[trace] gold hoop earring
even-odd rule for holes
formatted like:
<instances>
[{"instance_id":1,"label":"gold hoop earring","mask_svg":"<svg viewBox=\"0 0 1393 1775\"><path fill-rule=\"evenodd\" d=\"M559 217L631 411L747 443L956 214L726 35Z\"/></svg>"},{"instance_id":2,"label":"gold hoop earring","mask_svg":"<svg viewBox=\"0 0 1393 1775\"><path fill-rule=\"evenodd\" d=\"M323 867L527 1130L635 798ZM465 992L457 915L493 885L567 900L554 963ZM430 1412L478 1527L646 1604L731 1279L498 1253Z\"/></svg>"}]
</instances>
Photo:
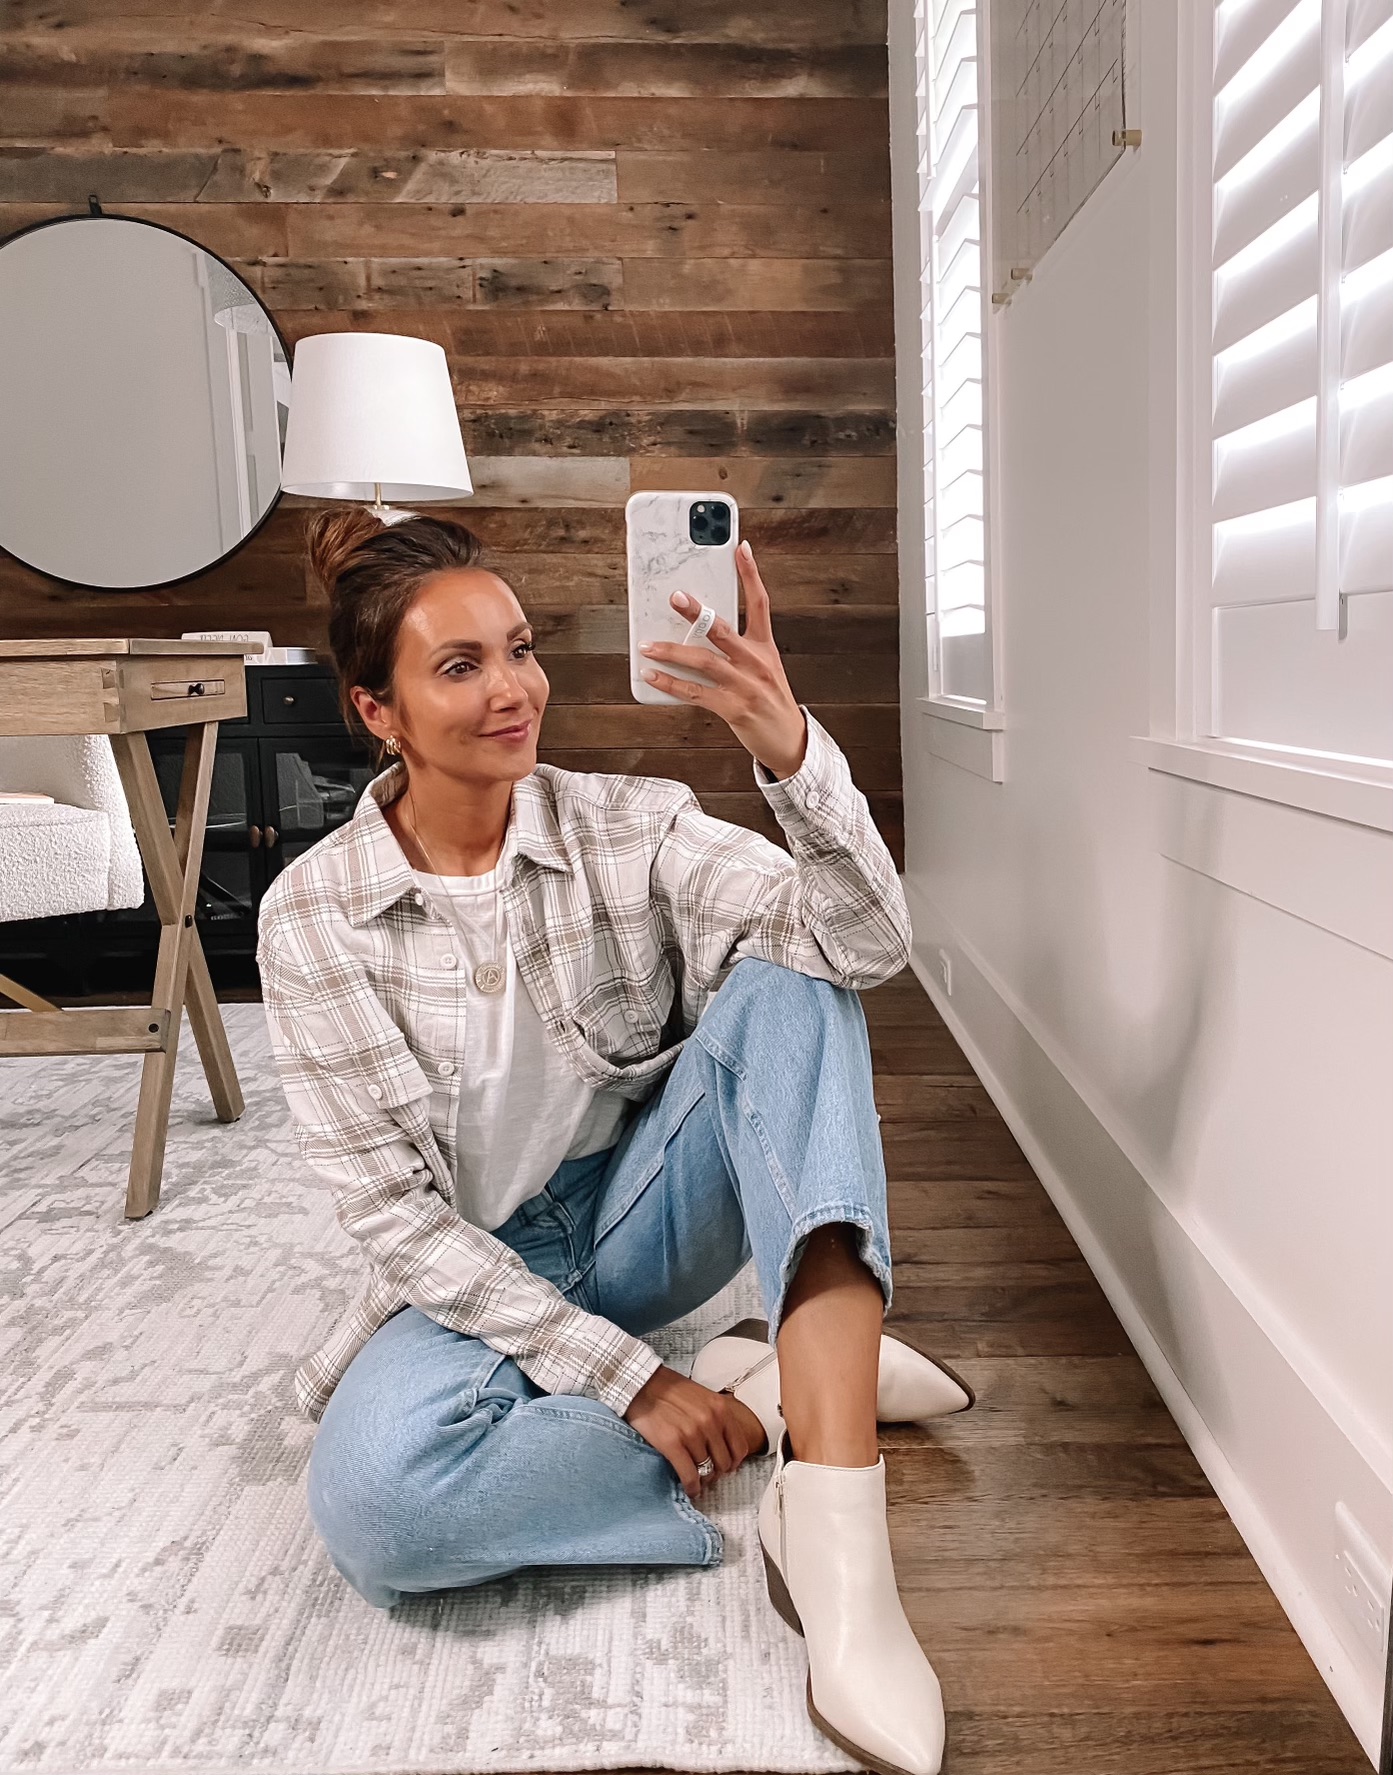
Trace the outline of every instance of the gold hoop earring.
<instances>
[{"instance_id":1,"label":"gold hoop earring","mask_svg":"<svg viewBox=\"0 0 1393 1775\"><path fill-rule=\"evenodd\" d=\"M400 744L395 734L389 736L384 743L388 753L394 756L399 756L401 751Z\"/></svg>"}]
</instances>

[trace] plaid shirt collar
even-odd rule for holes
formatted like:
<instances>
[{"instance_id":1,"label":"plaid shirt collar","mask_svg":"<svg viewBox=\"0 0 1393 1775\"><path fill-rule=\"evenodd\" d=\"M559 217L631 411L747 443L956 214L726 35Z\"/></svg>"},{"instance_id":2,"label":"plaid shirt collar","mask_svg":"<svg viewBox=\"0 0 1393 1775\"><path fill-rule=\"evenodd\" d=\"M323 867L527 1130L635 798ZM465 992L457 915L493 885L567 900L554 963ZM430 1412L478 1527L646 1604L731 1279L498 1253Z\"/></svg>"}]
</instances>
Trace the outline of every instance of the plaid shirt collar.
<instances>
[{"instance_id":1,"label":"plaid shirt collar","mask_svg":"<svg viewBox=\"0 0 1393 1775\"><path fill-rule=\"evenodd\" d=\"M341 855L347 879L346 916L351 926L359 928L416 889L415 875L382 811L406 786L406 766L396 761L366 785L351 820L343 830ZM515 850L541 865L570 875L576 867L562 840L545 767L540 766L513 785L509 826L500 860L505 861Z\"/></svg>"}]
</instances>

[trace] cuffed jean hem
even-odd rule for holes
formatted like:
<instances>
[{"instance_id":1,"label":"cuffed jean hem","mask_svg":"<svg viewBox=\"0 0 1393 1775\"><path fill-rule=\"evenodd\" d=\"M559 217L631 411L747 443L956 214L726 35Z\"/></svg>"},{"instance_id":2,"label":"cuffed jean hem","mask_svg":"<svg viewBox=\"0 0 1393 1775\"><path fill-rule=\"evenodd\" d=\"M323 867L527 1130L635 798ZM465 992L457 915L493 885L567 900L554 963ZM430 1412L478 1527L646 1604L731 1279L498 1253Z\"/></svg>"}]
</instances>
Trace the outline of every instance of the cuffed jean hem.
<instances>
[{"instance_id":1,"label":"cuffed jean hem","mask_svg":"<svg viewBox=\"0 0 1393 1775\"><path fill-rule=\"evenodd\" d=\"M434 1574L425 1584L402 1590L384 1582L379 1569L368 1563L361 1568L349 1563L347 1554L330 1551L329 1558L338 1574L371 1606L390 1611L415 1596L435 1593L443 1589L470 1589L526 1569L541 1569L538 1562L529 1561L463 1565L452 1569L448 1585L442 1584ZM627 1555L622 1560L582 1561L573 1557L549 1563L572 1568L582 1564L635 1566L644 1565L714 1567L724 1563L724 1536L712 1521L697 1511L679 1485L672 1502L679 1517L685 1517L696 1531L690 1556L686 1555L675 1537L660 1559L644 1560Z\"/></svg>"},{"instance_id":2,"label":"cuffed jean hem","mask_svg":"<svg viewBox=\"0 0 1393 1775\"><path fill-rule=\"evenodd\" d=\"M774 1344L782 1325L787 1294L810 1234L826 1224L850 1224L857 1234L857 1255L881 1286L883 1298L882 1319L888 1314L893 1294L892 1264L888 1241L881 1228L860 1201L826 1204L795 1222L790 1249L780 1272L780 1286L777 1301L770 1310L769 1341Z\"/></svg>"}]
</instances>

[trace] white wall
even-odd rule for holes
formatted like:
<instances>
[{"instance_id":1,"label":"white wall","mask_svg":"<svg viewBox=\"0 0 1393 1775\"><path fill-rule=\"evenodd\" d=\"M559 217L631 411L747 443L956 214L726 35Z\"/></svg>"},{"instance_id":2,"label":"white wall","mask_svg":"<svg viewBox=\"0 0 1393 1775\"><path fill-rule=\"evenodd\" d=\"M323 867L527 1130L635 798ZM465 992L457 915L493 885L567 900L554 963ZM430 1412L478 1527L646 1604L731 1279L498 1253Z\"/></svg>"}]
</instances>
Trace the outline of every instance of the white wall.
<instances>
[{"instance_id":1,"label":"white wall","mask_svg":"<svg viewBox=\"0 0 1393 1775\"><path fill-rule=\"evenodd\" d=\"M1128 736L1174 730L1177 449L1175 30L1194 0L1138 0L1141 150L1123 158L993 327L997 328L1001 515L998 545L1006 781L996 784L929 751L924 650L915 200L911 154L912 7L890 0L899 363L903 740L908 894L915 926L916 968L1064 1214L1206 1470L1371 1757L1376 1754L1383 1665L1339 1607L1334 1507L1342 1499L1389 1561L1393 1534L1393 946L1379 937L1393 905L1393 835L1150 771L1133 757ZM953 957L953 996L945 997L936 968L940 945Z\"/></svg>"}]
</instances>

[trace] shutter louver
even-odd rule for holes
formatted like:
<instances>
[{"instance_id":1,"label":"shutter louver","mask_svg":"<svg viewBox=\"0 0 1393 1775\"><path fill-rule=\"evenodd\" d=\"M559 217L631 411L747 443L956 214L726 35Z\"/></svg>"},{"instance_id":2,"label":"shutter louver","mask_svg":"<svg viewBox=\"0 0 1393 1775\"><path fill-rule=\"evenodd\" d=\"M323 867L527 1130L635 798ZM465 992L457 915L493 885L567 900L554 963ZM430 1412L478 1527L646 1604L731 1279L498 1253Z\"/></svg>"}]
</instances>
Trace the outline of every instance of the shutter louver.
<instances>
[{"instance_id":1,"label":"shutter louver","mask_svg":"<svg viewBox=\"0 0 1393 1775\"><path fill-rule=\"evenodd\" d=\"M1211 351L1212 355L1212 598L1203 646L1210 663L1211 732L1222 738L1382 761L1393 759L1393 0L1221 0L1216 9L1213 70Z\"/></svg>"},{"instance_id":2,"label":"shutter louver","mask_svg":"<svg viewBox=\"0 0 1393 1775\"><path fill-rule=\"evenodd\" d=\"M925 493L927 614L935 640L936 668L930 680L933 693L987 704L991 699L986 610L986 562L983 452L982 255L979 191L978 9L972 0L920 0L917 8L916 89L918 112L921 313L924 362Z\"/></svg>"},{"instance_id":3,"label":"shutter louver","mask_svg":"<svg viewBox=\"0 0 1393 1775\"><path fill-rule=\"evenodd\" d=\"M1343 275L1341 298L1340 485L1340 590L1347 596L1393 593L1393 0L1364 0L1349 7L1345 92Z\"/></svg>"}]
</instances>

